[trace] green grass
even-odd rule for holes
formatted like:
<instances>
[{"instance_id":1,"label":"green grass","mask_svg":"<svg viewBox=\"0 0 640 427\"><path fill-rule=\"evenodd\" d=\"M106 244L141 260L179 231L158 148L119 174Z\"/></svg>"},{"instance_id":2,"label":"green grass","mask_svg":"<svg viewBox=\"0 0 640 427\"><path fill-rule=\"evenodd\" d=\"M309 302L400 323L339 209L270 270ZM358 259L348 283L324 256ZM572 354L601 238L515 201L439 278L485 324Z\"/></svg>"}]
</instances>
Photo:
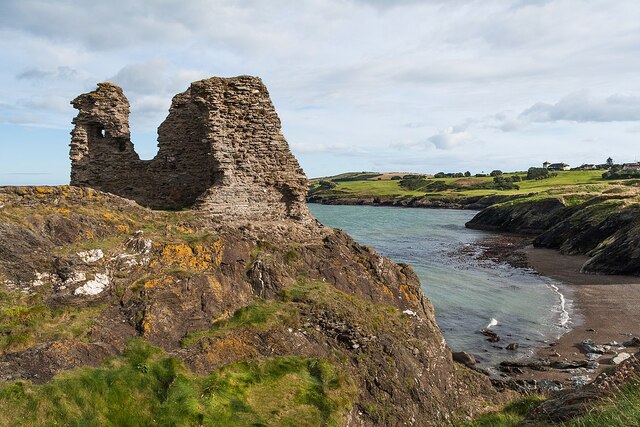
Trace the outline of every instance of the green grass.
<instances>
[{"instance_id":1,"label":"green grass","mask_svg":"<svg viewBox=\"0 0 640 427\"><path fill-rule=\"evenodd\" d=\"M562 427L627 427L640 425L640 378L629 382L611 397L592 407L586 414L564 423L549 424L541 423L540 426L551 425ZM542 396L532 395L515 401L507 405L501 410L485 414L472 421L458 425L458 427L513 427L523 420L531 409L544 400Z\"/></svg>"},{"instance_id":2,"label":"green grass","mask_svg":"<svg viewBox=\"0 0 640 427\"><path fill-rule=\"evenodd\" d=\"M234 330L240 328L251 328L255 330L264 330L276 326L286 326L296 324L298 317L298 310L292 304L278 301L269 301L259 300L255 303L247 306L238 310L228 319L216 321L209 330L193 333L185 337L182 341L182 347L188 347L196 343L201 339L205 337L222 337Z\"/></svg>"},{"instance_id":3,"label":"green grass","mask_svg":"<svg viewBox=\"0 0 640 427\"><path fill-rule=\"evenodd\" d=\"M579 186L592 186L591 191L607 188L611 181L602 180L602 171L559 171L557 176L542 180L524 180L516 183L520 188L519 190L473 189L464 189L476 183L489 182L494 178L490 177L448 178L432 178L427 181L441 181L449 185L460 187L458 189L439 192L426 193L430 196L440 198L463 197L493 195L493 194L510 195L549 192L553 190L572 192ZM326 192L327 196L366 197L389 196L408 197L426 195L420 191L413 191L402 188L397 180L375 180L367 179L355 181L336 182L337 186ZM527 177L525 173L508 173L503 176L508 177L517 174L523 178ZM323 195L322 190L318 194Z\"/></svg>"},{"instance_id":4,"label":"green grass","mask_svg":"<svg viewBox=\"0 0 640 427\"><path fill-rule=\"evenodd\" d=\"M45 304L40 295L26 296L18 292L8 292L0 291L0 354L22 350L37 343L84 338L89 331L95 319L103 308L103 306L89 307L59 307L53 308Z\"/></svg>"},{"instance_id":5,"label":"green grass","mask_svg":"<svg viewBox=\"0 0 640 427\"><path fill-rule=\"evenodd\" d=\"M502 410L485 414L470 422L459 424L459 427L511 427L515 426L524 419L528 411L544 400L543 396L531 395L515 401L505 406Z\"/></svg>"},{"instance_id":6,"label":"green grass","mask_svg":"<svg viewBox=\"0 0 640 427\"><path fill-rule=\"evenodd\" d=\"M151 426L337 426L342 425L355 391L350 381L337 372L327 360L302 357L277 357L259 361L243 362L223 367L207 376L201 377L195 375L176 359L140 340L132 340L122 356L111 359L98 368L81 368L59 375L45 385L36 385L26 382L13 382L0 385L0 425L23 426Z\"/></svg>"},{"instance_id":7,"label":"green grass","mask_svg":"<svg viewBox=\"0 0 640 427\"><path fill-rule=\"evenodd\" d=\"M565 427L599 427L603 426L612 427L621 427L636 426L640 425L640 382L636 380L625 385L616 396L607 400L600 405L594 408L587 414L574 420L565 424Z\"/></svg>"},{"instance_id":8,"label":"green grass","mask_svg":"<svg viewBox=\"0 0 640 427\"><path fill-rule=\"evenodd\" d=\"M401 195L415 196L424 194L423 192L407 190L399 186L399 181L393 180L383 180L377 181L365 180L363 181L357 181L339 182L333 190L357 194L367 196L378 196Z\"/></svg>"}]
</instances>

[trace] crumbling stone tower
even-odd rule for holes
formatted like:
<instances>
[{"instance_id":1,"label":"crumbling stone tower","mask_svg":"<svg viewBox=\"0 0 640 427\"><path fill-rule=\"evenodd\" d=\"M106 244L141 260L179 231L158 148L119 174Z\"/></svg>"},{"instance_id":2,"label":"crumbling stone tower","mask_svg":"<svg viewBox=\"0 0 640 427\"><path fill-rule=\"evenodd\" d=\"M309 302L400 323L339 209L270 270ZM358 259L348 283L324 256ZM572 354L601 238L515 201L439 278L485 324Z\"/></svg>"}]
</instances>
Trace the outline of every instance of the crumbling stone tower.
<instances>
[{"instance_id":1,"label":"crumbling stone tower","mask_svg":"<svg viewBox=\"0 0 640 427\"><path fill-rule=\"evenodd\" d=\"M188 89L173 98L168 117L158 128L158 153L153 160L140 160L131 141L128 121L129 103L120 87L111 83L99 83L96 90L79 96L71 102L79 112L73 121L70 157L72 162L71 185L90 187L132 199L142 205L157 209L173 209L190 208L199 209L214 217L227 220L305 219L310 217L305 204L307 180L281 132L281 125L266 88L259 78L246 76L231 78L212 78L192 83Z\"/></svg>"}]
</instances>

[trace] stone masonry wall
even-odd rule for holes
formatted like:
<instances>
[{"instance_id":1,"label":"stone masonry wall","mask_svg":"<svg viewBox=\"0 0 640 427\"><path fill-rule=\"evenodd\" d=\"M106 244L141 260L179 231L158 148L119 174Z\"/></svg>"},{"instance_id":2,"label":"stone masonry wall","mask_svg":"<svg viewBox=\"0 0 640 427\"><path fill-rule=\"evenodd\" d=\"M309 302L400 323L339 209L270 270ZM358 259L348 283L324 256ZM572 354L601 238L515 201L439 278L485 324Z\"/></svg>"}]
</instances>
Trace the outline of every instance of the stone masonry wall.
<instances>
[{"instance_id":1,"label":"stone masonry wall","mask_svg":"<svg viewBox=\"0 0 640 427\"><path fill-rule=\"evenodd\" d=\"M158 130L158 153L153 160L140 160L131 141L128 122L129 103L121 88L111 83L100 83L95 91L78 96L72 103L79 112L73 123L70 156L72 162L71 185L90 187L132 199L142 205L157 209L196 208L216 218L229 220L258 219L305 219L309 217L305 204L307 180L281 132L280 121L271 102L267 89L259 78L247 76L233 78L212 78L192 83L188 89L173 98L169 114Z\"/></svg>"}]
</instances>

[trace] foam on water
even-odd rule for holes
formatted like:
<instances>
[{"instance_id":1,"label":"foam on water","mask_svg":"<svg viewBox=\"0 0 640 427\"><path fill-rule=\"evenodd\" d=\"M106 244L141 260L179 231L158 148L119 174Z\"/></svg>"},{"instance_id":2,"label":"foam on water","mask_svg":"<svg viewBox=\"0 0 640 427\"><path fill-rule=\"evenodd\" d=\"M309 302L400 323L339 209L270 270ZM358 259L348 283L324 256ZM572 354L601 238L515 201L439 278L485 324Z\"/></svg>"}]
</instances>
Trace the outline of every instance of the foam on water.
<instances>
[{"instance_id":1,"label":"foam on water","mask_svg":"<svg viewBox=\"0 0 640 427\"><path fill-rule=\"evenodd\" d=\"M434 304L438 323L450 347L455 351L467 351L473 353L481 364L490 365L503 360L520 358L531 354L536 348L566 333L571 323L571 300L564 295L565 290L561 284L527 269L519 269L503 264L480 262L467 250L477 241L492 233L467 229L463 225L475 215L474 211L394 208L363 206L335 206L310 204L309 208L316 217L326 225L343 229L359 242L372 247L382 254L394 260L412 265L421 280L422 289ZM498 343L490 344L478 330L489 327L503 339ZM515 353L504 349L512 341L521 345ZM463 248L467 248L466 255L459 255Z\"/></svg>"}]
</instances>

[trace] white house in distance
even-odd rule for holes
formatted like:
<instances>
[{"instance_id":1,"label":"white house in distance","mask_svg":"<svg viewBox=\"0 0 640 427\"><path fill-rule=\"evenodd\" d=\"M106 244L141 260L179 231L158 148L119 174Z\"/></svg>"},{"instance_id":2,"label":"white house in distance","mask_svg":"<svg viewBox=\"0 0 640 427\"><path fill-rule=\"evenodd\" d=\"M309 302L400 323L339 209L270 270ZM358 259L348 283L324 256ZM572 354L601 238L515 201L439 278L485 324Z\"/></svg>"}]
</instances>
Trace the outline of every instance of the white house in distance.
<instances>
[{"instance_id":1,"label":"white house in distance","mask_svg":"<svg viewBox=\"0 0 640 427\"><path fill-rule=\"evenodd\" d=\"M551 170L570 170L570 165L565 163L556 163L544 162L543 164L543 168Z\"/></svg>"}]
</instances>

